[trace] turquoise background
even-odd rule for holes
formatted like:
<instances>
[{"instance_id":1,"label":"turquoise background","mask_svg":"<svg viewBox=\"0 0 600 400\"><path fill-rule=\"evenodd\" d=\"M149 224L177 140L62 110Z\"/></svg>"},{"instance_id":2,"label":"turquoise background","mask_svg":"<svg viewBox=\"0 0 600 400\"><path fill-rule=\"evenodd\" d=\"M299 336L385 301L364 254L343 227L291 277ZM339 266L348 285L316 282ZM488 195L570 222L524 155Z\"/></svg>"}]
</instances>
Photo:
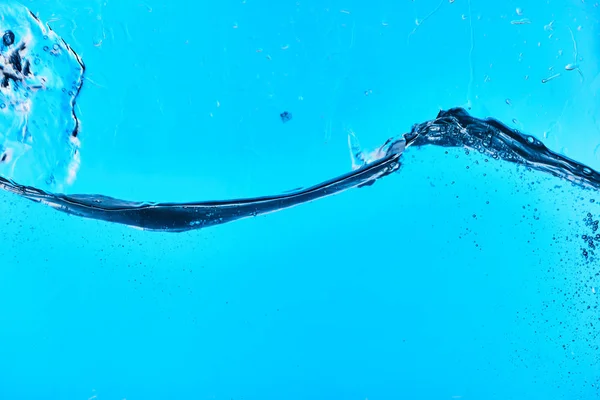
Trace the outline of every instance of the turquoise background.
<instances>
[{"instance_id":1,"label":"turquoise background","mask_svg":"<svg viewBox=\"0 0 600 400\"><path fill-rule=\"evenodd\" d=\"M456 149L408 149L400 172L364 188L277 213L183 234L160 234L71 217L3 192L0 207L4 221L0 275L0 399L316 399L600 399L600 261L583 257L586 213L600 214L596 192L577 188L564 181ZM98 193L132 200L191 201L273 194L325 180L351 170L346 134L352 129L367 150L435 116L439 109L468 105L476 117L493 117L541 139L552 149L600 170L600 53L599 3L570 0L488 2L483 0L343 1L69 1L31 0L23 2L71 45L87 65L86 80L76 107L81 123L81 169L69 193ZM283 125L279 113L292 112L293 119ZM564 70L567 64L578 62L581 72ZM531 24L510 24L525 17ZM559 78L541 83L558 72Z\"/></svg>"}]
</instances>

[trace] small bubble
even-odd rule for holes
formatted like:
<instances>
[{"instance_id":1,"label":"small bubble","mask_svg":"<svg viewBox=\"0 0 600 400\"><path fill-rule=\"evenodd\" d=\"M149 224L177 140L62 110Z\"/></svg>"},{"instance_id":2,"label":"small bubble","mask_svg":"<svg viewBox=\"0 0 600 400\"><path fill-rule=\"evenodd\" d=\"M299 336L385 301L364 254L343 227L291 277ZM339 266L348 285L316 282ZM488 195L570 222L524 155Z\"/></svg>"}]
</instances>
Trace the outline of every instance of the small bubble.
<instances>
[{"instance_id":1,"label":"small bubble","mask_svg":"<svg viewBox=\"0 0 600 400\"><path fill-rule=\"evenodd\" d=\"M58 44L54 44L53 46L53 50L59 50L60 46Z\"/></svg>"},{"instance_id":2,"label":"small bubble","mask_svg":"<svg viewBox=\"0 0 600 400\"><path fill-rule=\"evenodd\" d=\"M49 47L48 46L44 46L43 49L44 51L48 51L49 49Z\"/></svg>"},{"instance_id":3,"label":"small bubble","mask_svg":"<svg viewBox=\"0 0 600 400\"><path fill-rule=\"evenodd\" d=\"M6 104L5 103L1 103L0 105L0 109L2 109L6 108Z\"/></svg>"},{"instance_id":4,"label":"small bubble","mask_svg":"<svg viewBox=\"0 0 600 400\"><path fill-rule=\"evenodd\" d=\"M6 46L11 46L13 43L14 45L15 37L15 36L13 32L9 30L7 30L4 34L2 38L3 44Z\"/></svg>"},{"instance_id":5,"label":"small bubble","mask_svg":"<svg viewBox=\"0 0 600 400\"><path fill-rule=\"evenodd\" d=\"M583 168L583 173L586 175L590 175L592 174L592 170L590 168L586 167Z\"/></svg>"},{"instance_id":6,"label":"small bubble","mask_svg":"<svg viewBox=\"0 0 600 400\"><path fill-rule=\"evenodd\" d=\"M527 141L532 144L535 142L534 138L530 136L528 138L527 136Z\"/></svg>"}]
</instances>

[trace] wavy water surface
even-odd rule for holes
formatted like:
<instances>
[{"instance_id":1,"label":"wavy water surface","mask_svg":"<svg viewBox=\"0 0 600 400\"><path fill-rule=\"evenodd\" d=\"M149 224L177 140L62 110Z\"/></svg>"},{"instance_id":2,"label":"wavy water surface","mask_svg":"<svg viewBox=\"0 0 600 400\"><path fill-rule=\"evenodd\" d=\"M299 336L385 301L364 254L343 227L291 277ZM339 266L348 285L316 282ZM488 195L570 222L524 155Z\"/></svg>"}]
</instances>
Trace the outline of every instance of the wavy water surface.
<instances>
[{"instance_id":1,"label":"wavy water surface","mask_svg":"<svg viewBox=\"0 0 600 400\"><path fill-rule=\"evenodd\" d=\"M583 187L600 188L600 174L588 167L549 150L543 143L534 137L512 129L495 119L477 119L460 107L440 112L435 119L414 125L411 132L389 140L376 151L366 154L355 146L351 146L354 162L351 172L311 187L280 195L231 200L176 203L132 202L95 194L68 195L56 193L73 179L79 164L78 121L74 111L75 101L83 82L84 66L78 55L48 27L43 26L37 18L23 6L10 3L0 5L0 25L2 36L0 44L0 122L2 146L0 161L0 187L27 199L51 206L57 210L77 216L128 225L139 229L168 232L182 232L273 212L342 192L348 189L367 186L399 169L402 154L408 147L429 145L470 149L500 160L523 165L570 181Z\"/></svg>"}]
</instances>

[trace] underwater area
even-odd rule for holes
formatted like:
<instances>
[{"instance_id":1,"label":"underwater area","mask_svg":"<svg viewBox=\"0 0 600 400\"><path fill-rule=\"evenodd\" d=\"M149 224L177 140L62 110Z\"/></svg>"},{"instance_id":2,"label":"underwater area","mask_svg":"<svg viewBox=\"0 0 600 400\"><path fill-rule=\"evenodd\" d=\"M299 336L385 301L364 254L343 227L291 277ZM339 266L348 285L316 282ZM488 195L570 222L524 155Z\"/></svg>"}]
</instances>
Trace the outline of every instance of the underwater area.
<instances>
[{"instance_id":1,"label":"underwater area","mask_svg":"<svg viewBox=\"0 0 600 400\"><path fill-rule=\"evenodd\" d=\"M0 277L0 399L130 400L139 399L465 399L600 399L600 2L593 0L510 0L294 1L234 0L186 2L179 0L7 0L0 4L0 209L3 225Z\"/></svg>"}]
</instances>

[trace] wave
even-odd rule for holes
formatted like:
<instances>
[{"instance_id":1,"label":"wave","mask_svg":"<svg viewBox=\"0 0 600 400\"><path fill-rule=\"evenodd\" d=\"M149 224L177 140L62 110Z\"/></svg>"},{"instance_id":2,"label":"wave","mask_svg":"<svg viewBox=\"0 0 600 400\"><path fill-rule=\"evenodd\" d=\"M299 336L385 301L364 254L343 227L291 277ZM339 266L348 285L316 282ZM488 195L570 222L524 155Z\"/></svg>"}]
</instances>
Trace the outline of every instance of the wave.
<instances>
[{"instance_id":1,"label":"wave","mask_svg":"<svg viewBox=\"0 0 600 400\"><path fill-rule=\"evenodd\" d=\"M74 111L75 101L83 82L84 64L76 53L48 27L44 27L36 17L23 6L1 4L0 9L0 33L4 32L0 41L0 128L3 152L0 158L0 188L71 215L126 225L145 230L168 232L183 232L277 211L356 188L368 186L399 169L402 155L407 148L429 145L470 149L488 155L492 158L522 165L568 180L577 185L596 189L600 187L600 174L588 167L549 150L543 143L534 137L512 129L494 118L480 119L471 116L462 107L439 112L435 119L414 125L409 133L390 139L374 152L366 153L360 150L353 135L349 137L353 161L351 172L305 189L300 189L280 195L231 200L177 203L133 202L95 194L62 194L60 188L74 179L79 162L78 121ZM18 159L24 167L16 170L15 165Z\"/></svg>"},{"instance_id":2,"label":"wave","mask_svg":"<svg viewBox=\"0 0 600 400\"><path fill-rule=\"evenodd\" d=\"M130 202L101 195L76 195L56 194L29 186L24 186L0 176L0 187L27 199L51 206L57 210L81 217L107 221L126 225L146 230L168 232L183 232L229 222L240 219L270 213L329 196L354 188L369 186L379 179L399 170L402 153L411 146L419 147L429 145L471 149L487 155L494 159L515 163L565 179L581 187L600 188L600 174L586 166L552 151L536 138L511 129L496 119L479 119L471 116L462 107L439 112L434 120L414 125L411 131L397 138L390 139L374 153L378 158L368 160L351 172L311 187L280 195L231 200L179 203ZM359 151L353 155L360 160L365 160L364 154Z\"/></svg>"}]
</instances>

